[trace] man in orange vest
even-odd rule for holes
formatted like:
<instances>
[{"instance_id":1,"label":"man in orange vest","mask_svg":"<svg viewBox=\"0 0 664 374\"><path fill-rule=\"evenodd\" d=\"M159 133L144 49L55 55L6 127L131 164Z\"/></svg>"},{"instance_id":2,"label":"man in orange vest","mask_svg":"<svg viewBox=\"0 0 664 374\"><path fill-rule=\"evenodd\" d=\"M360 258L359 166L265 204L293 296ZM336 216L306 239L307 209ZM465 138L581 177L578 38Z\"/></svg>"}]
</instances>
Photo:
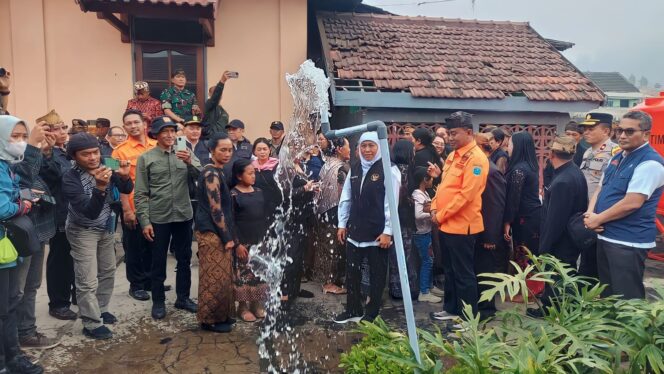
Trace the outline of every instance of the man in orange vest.
<instances>
[{"instance_id":1,"label":"man in orange vest","mask_svg":"<svg viewBox=\"0 0 664 374\"><path fill-rule=\"evenodd\" d=\"M439 228L439 236L443 254L447 259L444 263L445 278L444 303L443 311L430 314L432 319L444 321L456 319L463 315L463 303L470 305L477 314L478 294L477 281L474 270L474 248L477 234L484 230L483 220L481 215L482 195L486 185L489 168L489 162L486 156L477 145L474 139L472 117L468 112L454 112L446 121L450 143L454 150L448 157L443 167L442 178L432 202L432 220ZM462 328L459 324L454 328ZM435 170L431 165L431 171Z\"/></svg>"}]
</instances>

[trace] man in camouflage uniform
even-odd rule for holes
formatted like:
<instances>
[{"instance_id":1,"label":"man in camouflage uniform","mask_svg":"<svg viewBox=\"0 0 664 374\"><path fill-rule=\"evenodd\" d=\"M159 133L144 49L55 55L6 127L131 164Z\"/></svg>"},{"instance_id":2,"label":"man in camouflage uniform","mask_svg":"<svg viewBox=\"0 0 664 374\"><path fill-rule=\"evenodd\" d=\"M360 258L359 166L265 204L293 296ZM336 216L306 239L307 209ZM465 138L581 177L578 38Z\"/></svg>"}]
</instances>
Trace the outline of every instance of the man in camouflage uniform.
<instances>
[{"instance_id":1,"label":"man in camouflage uniform","mask_svg":"<svg viewBox=\"0 0 664 374\"><path fill-rule=\"evenodd\" d=\"M590 146L584 153L582 162L580 168L587 182L589 199L590 200L597 190L603 173L611 159L620 149L610 138L613 115L604 113L588 113L584 121L579 124L583 130L584 138ZM579 267L579 271L582 275L591 277L598 278L596 250L594 247L589 251L584 251L581 255L581 262Z\"/></svg>"},{"instance_id":2,"label":"man in camouflage uniform","mask_svg":"<svg viewBox=\"0 0 664 374\"><path fill-rule=\"evenodd\" d=\"M195 94L185 88L187 81L186 75L183 69L176 69L171 76L171 80L172 86L166 89L161 93L160 98L165 115L169 116L173 121L182 124L184 123L186 117L200 115L200 109L196 103L196 98Z\"/></svg>"}]
</instances>

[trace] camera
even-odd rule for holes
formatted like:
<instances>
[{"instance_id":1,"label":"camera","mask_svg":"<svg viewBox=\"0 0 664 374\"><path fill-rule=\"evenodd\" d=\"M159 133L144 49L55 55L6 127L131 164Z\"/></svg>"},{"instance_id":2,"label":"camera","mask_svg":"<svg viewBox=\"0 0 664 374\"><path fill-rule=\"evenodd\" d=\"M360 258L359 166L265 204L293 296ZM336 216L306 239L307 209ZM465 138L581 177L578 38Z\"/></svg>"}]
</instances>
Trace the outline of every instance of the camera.
<instances>
[{"instance_id":1,"label":"camera","mask_svg":"<svg viewBox=\"0 0 664 374\"><path fill-rule=\"evenodd\" d=\"M0 77L2 77L6 76L7 72L8 71L4 68L0 67Z\"/></svg>"}]
</instances>

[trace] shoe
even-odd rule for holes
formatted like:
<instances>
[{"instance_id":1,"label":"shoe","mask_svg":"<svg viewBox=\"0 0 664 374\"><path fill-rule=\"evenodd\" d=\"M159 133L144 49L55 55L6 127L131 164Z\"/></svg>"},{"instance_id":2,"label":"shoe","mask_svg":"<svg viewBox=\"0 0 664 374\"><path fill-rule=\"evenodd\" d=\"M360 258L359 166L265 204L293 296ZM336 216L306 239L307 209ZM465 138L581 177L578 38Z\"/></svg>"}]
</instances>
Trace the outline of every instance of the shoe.
<instances>
[{"instance_id":1,"label":"shoe","mask_svg":"<svg viewBox=\"0 0 664 374\"><path fill-rule=\"evenodd\" d=\"M363 316L361 316L353 315L348 312L343 312L335 317L333 321L336 323L341 324L345 324L349 322L356 322L356 323L362 320Z\"/></svg>"},{"instance_id":2,"label":"shoe","mask_svg":"<svg viewBox=\"0 0 664 374\"><path fill-rule=\"evenodd\" d=\"M451 330L457 332L465 332L469 330L469 329L466 322L461 322L463 323L459 323L452 325Z\"/></svg>"},{"instance_id":3,"label":"shoe","mask_svg":"<svg viewBox=\"0 0 664 374\"><path fill-rule=\"evenodd\" d=\"M118 321L116 317L112 314L109 312L105 312L101 314L101 318L102 318L104 324L107 325L116 323Z\"/></svg>"},{"instance_id":4,"label":"shoe","mask_svg":"<svg viewBox=\"0 0 664 374\"><path fill-rule=\"evenodd\" d=\"M436 320L442 321L446 321L458 319L460 318L459 316L445 311L440 311L442 312L436 312L430 313L430 318Z\"/></svg>"},{"instance_id":5,"label":"shoe","mask_svg":"<svg viewBox=\"0 0 664 374\"><path fill-rule=\"evenodd\" d=\"M435 297L432 293L428 293L424 294L420 293L418 300L419 302L438 303L439 303L443 300L440 297L436 296Z\"/></svg>"},{"instance_id":6,"label":"shoe","mask_svg":"<svg viewBox=\"0 0 664 374\"><path fill-rule=\"evenodd\" d=\"M540 318L538 319L544 318L545 315L544 314L541 309L537 308L528 308L526 312L526 315L532 318Z\"/></svg>"},{"instance_id":7,"label":"shoe","mask_svg":"<svg viewBox=\"0 0 664 374\"><path fill-rule=\"evenodd\" d=\"M8 370L6 368L2 368L1 370L0 368L0 374L9 374Z\"/></svg>"},{"instance_id":8,"label":"shoe","mask_svg":"<svg viewBox=\"0 0 664 374\"><path fill-rule=\"evenodd\" d=\"M110 339L113 337L113 333L107 327L102 325L102 326L96 328L91 330L86 328L83 328L83 333L86 337L97 340L105 340Z\"/></svg>"},{"instance_id":9,"label":"shoe","mask_svg":"<svg viewBox=\"0 0 664 374\"><path fill-rule=\"evenodd\" d=\"M153 319L158 320L165 318L166 314L166 310L165 306L163 302L159 303L154 303L152 307L151 315Z\"/></svg>"},{"instance_id":10,"label":"shoe","mask_svg":"<svg viewBox=\"0 0 664 374\"><path fill-rule=\"evenodd\" d=\"M298 297L303 298L313 298L314 296L315 295L311 292L303 289L301 289L298 294Z\"/></svg>"},{"instance_id":11,"label":"shoe","mask_svg":"<svg viewBox=\"0 0 664 374\"><path fill-rule=\"evenodd\" d=\"M134 290L130 289L129 291L129 295L133 298L140 301L146 301L150 299L150 296L146 290L142 290L140 289Z\"/></svg>"},{"instance_id":12,"label":"shoe","mask_svg":"<svg viewBox=\"0 0 664 374\"><path fill-rule=\"evenodd\" d=\"M444 295L444 291L435 286L430 289L430 293L434 295L439 297L443 297Z\"/></svg>"},{"instance_id":13,"label":"shoe","mask_svg":"<svg viewBox=\"0 0 664 374\"><path fill-rule=\"evenodd\" d=\"M196 313L198 309L197 304L190 299L188 297L187 299L181 300L176 300L175 305L174 303L175 308L184 310L188 311L192 313Z\"/></svg>"},{"instance_id":14,"label":"shoe","mask_svg":"<svg viewBox=\"0 0 664 374\"><path fill-rule=\"evenodd\" d=\"M228 323L224 323L208 324L202 323L200 326L202 330L214 332L219 333L227 333L231 331L232 329L232 325Z\"/></svg>"},{"instance_id":15,"label":"shoe","mask_svg":"<svg viewBox=\"0 0 664 374\"><path fill-rule=\"evenodd\" d=\"M19 345L23 348L28 348L49 349L58 346L60 343L60 341L55 339L49 338L39 332L35 332L35 333L29 336L23 337L19 337Z\"/></svg>"},{"instance_id":16,"label":"shoe","mask_svg":"<svg viewBox=\"0 0 664 374\"><path fill-rule=\"evenodd\" d=\"M374 321L377 317L377 315L370 315L366 314L361 318L361 322L362 321L373 323Z\"/></svg>"},{"instance_id":17,"label":"shoe","mask_svg":"<svg viewBox=\"0 0 664 374\"><path fill-rule=\"evenodd\" d=\"M170 285L164 285L164 292L167 292L172 290L172 286Z\"/></svg>"},{"instance_id":18,"label":"shoe","mask_svg":"<svg viewBox=\"0 0 664 374\"><path fill-rule=\"evenodd\" d=\"M11 360L7 362L7 367L6 372L12 373L33 374L39 374L43 373L43 369L40 365L32 363L24 354L19 354Z\"/></svg>"},{"instance_id":19,"label":"shoe","mask_svg":"<svg viewBox=\"0 0 664 374\"><path fill-rule=\"evenodd\" d=\"M61 320L76 320L77 318L77 314L67 307L61 307L59 308L49 309L49 315L50 315L55 318Z\"/></svg>"}]
</instances>

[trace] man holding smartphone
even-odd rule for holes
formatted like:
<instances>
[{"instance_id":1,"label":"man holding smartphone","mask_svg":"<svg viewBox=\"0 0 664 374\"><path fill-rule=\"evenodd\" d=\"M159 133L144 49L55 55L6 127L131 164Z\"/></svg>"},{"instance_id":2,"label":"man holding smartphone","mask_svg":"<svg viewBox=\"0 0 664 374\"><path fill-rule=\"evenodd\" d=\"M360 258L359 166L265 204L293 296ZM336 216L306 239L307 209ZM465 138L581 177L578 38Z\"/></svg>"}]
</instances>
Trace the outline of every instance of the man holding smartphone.
<instances>
[{"instance_id":1,"label":"man holding smartphone","mask_svg":"<svg viewBox=\"0 0 664 374\"><path fill-rule=\"evenodd\" d=\"M197 305L190 299L191 277L190 261L191 263L192 225L193 211L189 194L189 180L198 178L200 164L188 149L176 151L177 125L169 116L155 118L150 129L149 136L157 141L157 146L139 157L137 162L135 199L137 218L152 253L152 318L161 320L166 316L164 283L167 273L167 253L169 246L173 249L177 261L176 276L176 287L177 299L174 307L196 313Z\"/></svg>"},{"instance_id":2,"label":"man holding smartphone","mask_svg":"<svg viewBox=\"0 0 664 374\"><path fill-rule=\"evenodd\" d=\"M130 162L122 161L118 170L114 172L101 164L101 154L97 138L87 133L81 133L72 136L68 144L67 154L76 162L63 177L62 186L64 197L69 203L66 231L71 247L71 253L74 260L74 266L77 300L80 316L83 322L83 334L90 338L100 340L112 338L112 333L106 326L117 322L116 318L108 309L113 290L116 264L114 243L115 217L110 204L114 200L113 191L116 187L120 193L127 194L133 190L133 184L129 176Z\"/></svg>"},{"instance_id":3,"label":"man holding smartphone","mask_svg":"<svg viewBox=\"0 0 664 374\"><path fill-rule=\"evenodd\" d=\"M229 122L229 115L221 104L222 95L228 79L237 78L237 73L233 72L225 71L217 84L209 89L209 99L205 101L203 121L203 136L205 140L216 133L226 132L226 127Z\"/></svg>"},{"instance_id":4,"label":"man holding smartphone","mask_svg":"<svg viewBox=\"0 0 664 374\"><path fill-rule=\"evenodd\" d=\"M152 256L147 242L142 233L142 228L136 218L136 209L134 203L134 191L127 194L121 194L120 198L122 205L122 217L123 232L122 241L125 254L127 279L130 283L129 295L136 300L145 301L150 299L151 281L150 275L152 263ZM156 141L147 137L145 132L146 122L145 116L138 110L127 110L123 116L123 127L128 136L127 140L116 148L112 154L113 158L120 160L128 160L130 164L129 174L131 179L135 184L136 178L136 167L139 156L156 146Z\"/></svg>"}]
</instances>

